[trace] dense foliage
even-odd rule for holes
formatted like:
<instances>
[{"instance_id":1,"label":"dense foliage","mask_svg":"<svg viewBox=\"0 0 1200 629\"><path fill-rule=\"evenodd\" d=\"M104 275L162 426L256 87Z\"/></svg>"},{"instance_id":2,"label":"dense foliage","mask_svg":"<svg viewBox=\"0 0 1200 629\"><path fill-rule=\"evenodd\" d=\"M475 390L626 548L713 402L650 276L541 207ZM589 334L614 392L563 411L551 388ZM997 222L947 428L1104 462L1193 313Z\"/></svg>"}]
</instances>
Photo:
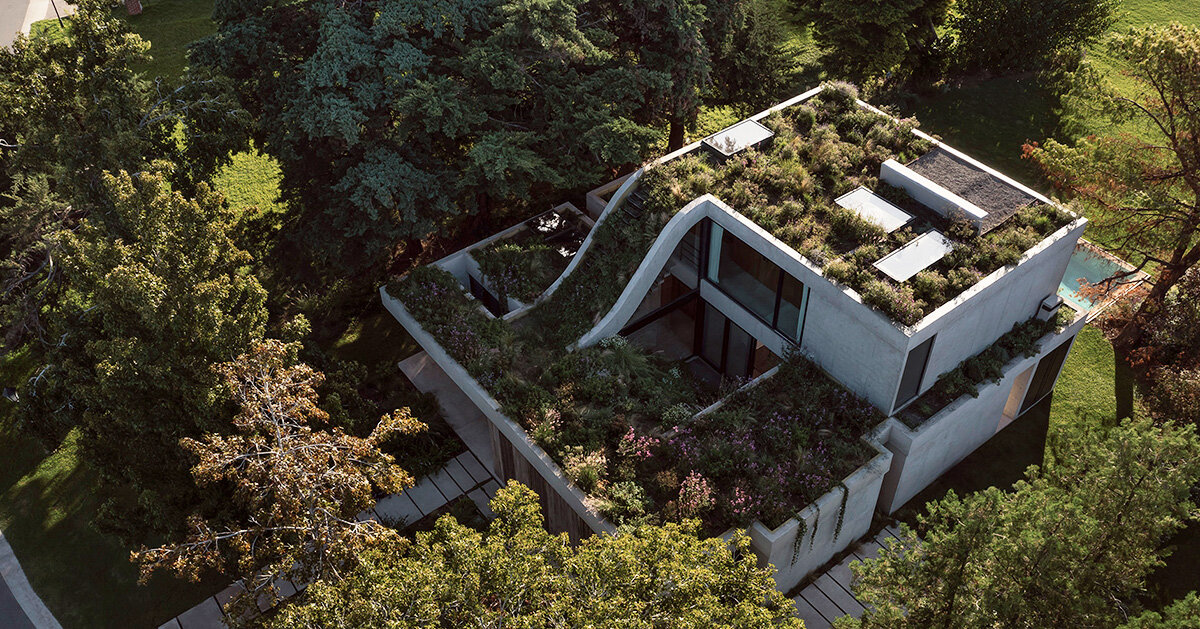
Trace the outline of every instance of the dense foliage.
<instances>
[{"instance_id":1,"label":"dense foliage","mask_svg":"<svg viewBox=\"0 0 1200 629\"><path fill-rule=\"evenodd\" d=\"M1043 468L1032 467L1010 494L994 487L962 498L953 493L927 505L918 533L906 529L901 542L883 551L877 559L856 564L858 596L869 608L860 620L843 625L855 627L1005 626L1028 627L1112 627L1126 619L1122 603L1143 586L1146 574L1163 563L1162 543L1196 514L1192 488L1200 478L1200 442L1192 426L1156 425L1147 420L1129 420L1103 434L1079 424L1051 445L1056 457Z\"/></svg>"},{"instance_id":2,"label":"dense foliage","mask_svg":"<svg viewBox=\"0 0 1200 629\"><path fill-rule=\"evenodd\" d=\"M1040 69L1060 51L1076 51L1098 39L1117 20L1118 0L957 0L951 24L957 35L953 53L955 65L964 70L998 73Z\"/></svg>"},{"instance_id":3,"label":"dense foliage","mask_svg":"<svg viewBox=\"0 0 1200 629\"><path fill-rule=\"evenodd\" d=\"M1084 91L1102 105L1116 122L1132 120L1146 128L1147 139L1131 134L1089 136L1070 146L1049 139L1043 147L1026 146L1027 154L1037 162L1061 190L1068 192L1094 223L1097 241L1107 248L1158 266L1151 290L1114 342L1121 351L1128 353L1142 345L1144 328L1161 313L1166 294L1193 268L1200 264L1200 107L1200 83L1196 79L1196 68L1200 66L1200 28L1176 24L1143 28L1110 39L1109 51L1130 68L1129 75L1137 87L1137 97L1129 98L1096 83L1085 84ZM1111 279L1117 283L1134 275L1128 272Z\"/></svg>"},{"instance_id":4,"label":"dense foliage","mask_svg":"<svg viewBox=\"0 0 1200 629\"><path fill-rule=\"evenodd\" d=\"M193 200L171 190L162 172L148 171L132 176L123 172L105 177L103 190L112 211L87 220L77 233L67 235L67 265L80 301L78 316L57 321L54 334L62 340L47 353L48 364L27 386L23 408L25 425L53 443L73 427L81 428L81 452L109 491L134 491L135 503L108 501L101 516L104 526L135 540L148 531L171 531L182 524L183 515L205 499L220 503L221 496L199 494L187 473L192 462L178 446L179 439L216 431L226 410L212 364L233 359L262 337L266 322L265 293L257 281L243 272L250 256L232 245L220 196L201 183Z\"/></svg>"},{"instance_id":5,"label":"dense foliage","mask_svg":"<svg viewBox=\"0 0 1200 629\"><path fill-rule=\"evenodd\" d=\"M824 64L839 76L858 81L893 72L929 78L938 78L929 75L944 68L947 43L939 31L947 19L952 0L872 0L864 2L847 2L839 0L793 0L798 17L813 24L813 37L825 52Z\"/></svg>"},{"instance_id":6,"label":"dense foliage","mask_svg":"<svg viewBox=\"0 0 1200 629\"><path fill-rule=\"evenodd\" d=\"M30 341L53 344L47 330L47 319L57 318L69 278L63 263L64 234L77 228L79 221L93 211L108 211L103 178L106 172L143 170L151 160L167 159L187 166L169 170L172 183L190 190L194 182L206 179L225 155L223 151L208 152L210 159L202 160L181 151L173 135L181 121L184 134L199 138L211 136L190 123L201 120L230 134L243 113L222 94L217 81L191 80L177 90L149 83L131 69L146 60L149 44L129 32L124 22L113 16L107 3L96 0L80 0L65 37L20 37L9 47L0 47L0 327L0 353Z\"/></svg>"},{"instance_id":7,"label":"dense foliage","mask_svg":"<svg viewBox=\"0 0 1200 629\"><path fill-rule=\"evenodd\" d=\"M812 363L797 356L780 365L778 373L748 390L742 390L725 399L717 410L684 421L672 429L667 443L693 472L688 477L695 486L690 497L694 503L698 494L708 493L705 505L679 504L684 516L716 511L719 521L744 525L759 519L773 528L797 513L798 508L816 500L875 455L876 451L859 438L884 420L884 415L865 401L839 386Z\"/></svg>"},{"instance_id":8,"label":"dense foliage","mask_svg":"<svg viewBox=\"0 0 1200 629\"><path fill-rule=\"evenodd\" d=\"M364 553L360 564L340 581L311 584L301 602L287 607L269 622L279 628L348 626L370 628L501 626L554 627L582 626L693 629L713 627L800 628L804 624L794 616L793 603L775 588L768 569L758 567L744 535L735 536L732 541L698 538L693 524L639 527L615 536L593 536L574 547L565 535L553 535L544 529L537 496L521 485L511 484L499 492L490 507L498 516L483 533L463 526L447 515L430 532L418 534L414 544L382 545Z\"/></svg>"},{"instance_id":9,"label":"dense foliage","mask_svg":"<svg viewBox=\"0 0 1200 629\"><path fill-rule=\"evenodd\" d=\"M566 268L570 259L561 255L556 248L541 242L528 241L518 242L504 240L470 253L471 257L479 264L482 273L499 293L500 300L509 297L525 303L531 303L547 289Z\"/></svg>"},{"instance_id":10,"label":"dense foliage","mask_svg":"<svg viewBox=\"0 0 1200 629\"><path fill-rule=\"evenodd\" d=\"M181 445L198 459L192 470L198 484L230 490L231 509L216 519L194 512L189 518L188 538L176 544L132 553L132 559L142 565L143 580L156 570L168 570L197 581L206 569L216 568L242 578L243 589L229 610L233 618L242 618L262 600L275 603L279 578L299 583L337 576L355 565L357 553L396 534L373 520L358 521L357 515L373 505L378 494L395 493L414 484L410 475L394 465L393 459L378 448L392 433L415 433L425 428L404 409L385 416L366 439L318 428L329 418L319 407L317 389L325 378L306 364L295 362L298 346L270 340L257 343L251 351L215 368L241 410L232 419L233 435L207 434L201 439L182 438Z\"/></svg>"}]
</instances>

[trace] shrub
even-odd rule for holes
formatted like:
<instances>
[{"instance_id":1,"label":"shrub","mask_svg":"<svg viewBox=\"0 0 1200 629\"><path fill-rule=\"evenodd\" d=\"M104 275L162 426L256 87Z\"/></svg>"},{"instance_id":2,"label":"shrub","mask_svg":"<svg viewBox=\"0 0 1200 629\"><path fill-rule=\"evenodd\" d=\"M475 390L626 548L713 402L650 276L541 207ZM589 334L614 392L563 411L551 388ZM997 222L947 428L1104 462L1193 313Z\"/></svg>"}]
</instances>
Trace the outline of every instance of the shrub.
<instances>
[{"instance_id":1,"label":"shrub","mask_svg":"<svg viewBox=\"0 0 1200 629\"><path fill-rule=\"evenodd\" d=\"M920 272L913 278L912 283L915 297L927 304L944 304L947 300L947 293L950 287L950 281L938 271L925 270Z\"/></svg>"},{"instance_id":2,"label":"shrub","mask_svg":"<svg viewBox=\"0 0 1200 629\"><path fill-rule=\"evenodd\" d=\"M568 446L563 460L565 473L583 492L591 493L596 489L604 477L607 466L607 459L601 450L585 452L583 446Z\"/></svg>"}]
</instances>

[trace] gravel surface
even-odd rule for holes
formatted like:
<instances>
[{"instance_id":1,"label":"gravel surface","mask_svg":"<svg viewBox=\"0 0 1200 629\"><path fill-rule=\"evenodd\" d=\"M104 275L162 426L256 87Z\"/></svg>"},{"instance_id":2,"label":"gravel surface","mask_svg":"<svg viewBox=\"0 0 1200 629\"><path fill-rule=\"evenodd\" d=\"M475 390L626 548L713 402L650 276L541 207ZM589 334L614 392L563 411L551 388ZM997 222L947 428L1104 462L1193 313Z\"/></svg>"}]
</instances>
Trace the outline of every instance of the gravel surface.
<instances>
[{"instance_id":1,"label":"gravel surface","mask_svg":"<svg viewBox=\"0 0 1200 629\"><path fill-rule=\"evenodd\" d=\"M1036 202L1036 198L1012 186L998 178L959 159L940 148L936 148L907 166L913 170L974 204L988 213L988 218L984 221L983 230L987 231L995 227L1022 208Z\"/></svg>"}]
</instances>

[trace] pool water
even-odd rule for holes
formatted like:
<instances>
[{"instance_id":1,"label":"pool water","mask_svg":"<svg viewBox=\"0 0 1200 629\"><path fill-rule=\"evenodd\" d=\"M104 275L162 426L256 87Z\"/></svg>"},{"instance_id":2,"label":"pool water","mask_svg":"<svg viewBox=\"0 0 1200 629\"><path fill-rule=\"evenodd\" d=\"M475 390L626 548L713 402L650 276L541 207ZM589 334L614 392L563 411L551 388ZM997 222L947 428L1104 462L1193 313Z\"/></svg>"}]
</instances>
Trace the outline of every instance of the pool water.
<instances>
[{"instance_id":1,"label":"pool water","mask_svg":"<svg viewBox=\"0 0 1200 629\"><path fill-rule=\"evenodd\" d=\"M1076 247L1067 267L1057 292L1065 300L1082 312L1090 311L1096 305L1094 301L1078 293L1081 284L1078 279L1083 278L1089 283L1096 283L1126 269L1122 264L1103 255L1091 244L1081 241Z\"/></svg>"}]
</instances>

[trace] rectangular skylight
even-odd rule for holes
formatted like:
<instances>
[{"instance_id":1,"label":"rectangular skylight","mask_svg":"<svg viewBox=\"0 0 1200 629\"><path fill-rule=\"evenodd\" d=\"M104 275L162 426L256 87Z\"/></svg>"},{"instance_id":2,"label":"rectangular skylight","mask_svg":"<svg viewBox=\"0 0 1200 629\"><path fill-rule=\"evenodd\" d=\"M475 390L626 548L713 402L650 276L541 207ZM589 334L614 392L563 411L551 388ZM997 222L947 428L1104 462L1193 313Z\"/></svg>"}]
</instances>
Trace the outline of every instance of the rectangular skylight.
<instances>
[{"instance_id":1,"label":"rectangular skylight","mask_svg":"<svg viewBox=\"0 0 1200 629\"><path fill-rule=\"evenodd\" d=\"M935 230L921 235L904 246L891 253L874 263L875 267L896 281L903 282L935 263L947 254L953 250L953 244L941 233Z\"/></svg>"},{"instance_id":2,"label":"rectangular skylight","mask_svg":"<svg viewBox=\"0 0 1200 629\"><path fill-rule=\"evenodd\" d=\"M857 212L860 216L881 226L889 233L898 229L911 220L912 216L863 186L859 187L837 198L836 203L842 207Z\"/></svg>"},{"instance_id":3,"label":"rectangular skylight","mask_svg":"<svg viewBox=\"0 0 1200 629\"><path fill-rule=\"evenodd\" d=\"M745 149L759 144L772 137L774 133L763 125L753 120L748 119L731 126L704 139L703 143L724 156L729 157Z\"/></svg>"}]
</instances>

